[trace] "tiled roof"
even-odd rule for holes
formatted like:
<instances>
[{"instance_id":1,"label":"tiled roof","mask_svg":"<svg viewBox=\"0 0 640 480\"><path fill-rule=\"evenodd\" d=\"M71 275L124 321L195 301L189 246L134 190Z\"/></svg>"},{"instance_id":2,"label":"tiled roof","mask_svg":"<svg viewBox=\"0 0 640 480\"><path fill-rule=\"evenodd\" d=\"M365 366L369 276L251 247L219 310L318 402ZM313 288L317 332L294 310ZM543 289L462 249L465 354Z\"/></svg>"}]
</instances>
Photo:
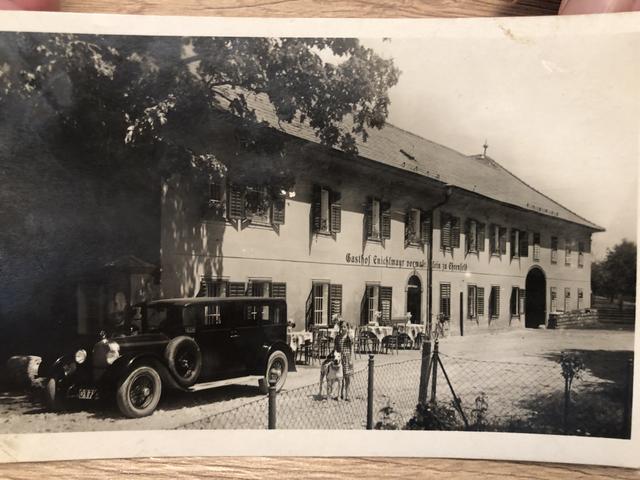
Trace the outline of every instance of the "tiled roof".
<instances>
[{"instance_id":1,"label":"tiled roof","mask_svg":"<svg viewBox=\"0 0 640 480\"><path fill-rule=\"evenodd\" d=\"M481 155L467 156L452 149L423 138L387 123L382 129L368 129L369 137L365 143L358 137L357 145L359 156L430 178L485 197L523 209L585 226L597 231L603 231L604 229L571 211L548 197L518 178L492 159ZM248 107L255 110L258 120L266 122L273 128L288 134L312 142L321 143L313 129L305 122L294 121L290 123L279 121L267 96L263 94L255 95L246 95ZM233 95L232 90L226 90L226 96Z\"/></svg>"}]
</instances>

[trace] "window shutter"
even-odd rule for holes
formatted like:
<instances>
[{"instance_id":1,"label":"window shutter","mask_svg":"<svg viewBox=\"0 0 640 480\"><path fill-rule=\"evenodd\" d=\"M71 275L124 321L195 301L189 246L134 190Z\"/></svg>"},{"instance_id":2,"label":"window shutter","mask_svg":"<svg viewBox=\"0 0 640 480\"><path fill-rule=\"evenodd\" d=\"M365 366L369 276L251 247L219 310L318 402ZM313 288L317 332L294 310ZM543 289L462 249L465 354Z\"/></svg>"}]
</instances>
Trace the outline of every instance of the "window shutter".
<instances>
[{"instance_id":1,"label":"window shutter","mask_svg":"<svg viewBox=\"0 0 640 480\"><path fill-rule=\"evenodd\" d=\"M478 223L476 229L477 227L477 243L478 251L480 252L484 252L485 250L485 231L486 225L483 223Z\"/></svg>"},{"instance_id":2,"label":"window shutter","mask_svg":"<svg viewBox=\"0 0 640 480\"><path fill-rule=\"evenodd\" d=\"M464 226L465 242L465 253L469 253L471 249L471 244L472 246L470 231L471 233L471 220L466 218Z\"/></svg>"},{"instance_id":3,"label":"window shutter","mask_svg":"<svg viewBox=\"0 0 640 480\"><path fill-rule=\"evenodd\" d=\"M365 326L368 322L368 300L369 302L368 294L368 290L365 285L365 288L363 296L361 303L361 317L360 324Z\"/></svg>"},{"instance_id":4,"label":"window shutter","mask_svg":"<svg viewBox=\"0 0 640 480\"><path fill-rule=\"evenodd\" d=\"M485 301L484 296L484 287L478 287L477 290L477 314L480 315L484 315L484 305Z\"/></svg>"},{"instance_id":5,"label":"window shutter","mask_svg":"<svg viewBox=\"0 0 640 480\"><path fill-rule=\"evenodd\" d=\"M244 282L229 282L228 285L228 296L231 297L237 297L244 296L245 294L245 286Z\"/></svg>"},{"instance_id":6,"label":"window shutter","mask_svg":"<svg viewBox=\"0 0 640 480\"><path fill-rule=\"evenodd\" d=\"M520 289L519 292L520 307L519 310L520 314L524 314L525 313L526 299L526 290L524 289Z\"/></svg>"},{"instance_id":7,"label":"window shutter","mask_svg":"<svg viewBox=\"0 0 640 480\"><path fill-rule=\"evenodd\" d=\"M467 289L467 318L471 319L472 317L473 319L473 309L474 311L473 304L474 299L473 296L473 291L474 287L470 285L469 285Z\"/></svg>"},{"instance_id":8,"label":"window shutter","mask_svg":"<svg viewBox=\"0 0 640 480\"><path fill-rule=\"evenodd\" d=\"M342 284L330 284L330 314L332 319L334 315L341 316L342 314Z\"/></svg>"},{"instance_id":9,"label":"window shutter","mask_svg":"<svg viewBox=\"0 0 640 480\"><path fill-rule=\"evenodd\" d=\"M341 230L341 197L340 193L336 192L331 192L330 220L330 229L332 233L339 233Z\"/></svg>"},{"instance_id":10,"label":"window shutter","mask_svg":"<svg viewBox=\"0 0 640 480\"><path fill-rule=\"evenodd\" d=\"M387 201L380 204L381 212L381 239L390 239L391 235L391 224L390 205Z\"/></svg>"},{"instance_id":11,"label":"window shutter","mask_svg":"<svg viewBox=\"0 0 640 480\"><path fill-rule=\"evenodd\" d=\"M313 188L312 209L313 223L313 232L320 232L322 228L321 225L321 187L318 185L314 185Z\"/></svg>"},{"instance_id":12,"label":"window shutter","mask_svg":"<svg viewBox=\"0 0 640 480\"><path fill-rule=\"evenodd\" d=\"M286 203L284 198L275 198L272 203L272 224L277 225L281 225L285 223L285 203Z\"/></svg>"},{"instance_id":13,"label":"window shutter","mask_svg":"<svg viewBox=\"0 0 640 480\"><path fill-rule=\"evenodd\" d=\"M372 204L373 200L371 197L367 197L365 211L365 220L366 232L367 238L372 238L373 232L373 221L372 217L373 213L373 208Z\"/></svg>"},{"instance_id":14,"label":"window shutter","mask_svg":"<svg viewBox=\"0 0 640 480\"><path fill-rule=\"evenodd\" d=\"M430 212L420 211L421 219L421 228L420 237L422 245L431 244L431 230L432 232L431 216Z\"/></svg>"},{"instance_id":15,"label":"window shutter","mask_svg":"<svg viewBox=\"0 0 640 480\"><path fill-rule=\"evenodd\" d=\"M517 314L518 310L517 311L518 305L518 287L513 287L511 292L510 305L510 310L511 316L515 316Z\"/></svg>"},{"instance_id":16,"label":"window shutter","mask_svg":"<svg viewBox=\"0 0 640 480\"><path fill-rule=\"evenodd\" d=\"M313 307L314 303L313 292L314 290L312 286L305 305L305 324L306 330L310 330L313 325Z\"/></svg>"},{"instance_id":17,"label":"window shutter","mask_svg":"<svg viewBox=\"0 0 640 480\"><path fill-rule=\"evenodd\" d=\"M528 257L529 237L529 232L525 231L521 231L520 234L520 252L519 252L521 257Z\"/></svg>"},{"instance_id":18,"label":"window shutter","mask_svg":"<svg viewBox=\"0 0 640 480\"><path fill-rule=\"evenodd\" d=\"M272 297L279 298L286 298L286 283L280 282L276 283L272 283Z\"/></svg>"},{"instance_id":19,"label":"window shutter","mask_svg":"<svg viewBox=\"0 0 640 480\"><path fill-rule=\"evenodd\" d=\"M392 302L392 287L380 287L380 306L379 310L381 311L382 315L381 319L385 324L389 324L391 322Z\"/></svg>"},{"instance_id":20,"label":"window shutter","mask_svg":"<svg viewBox=\"0 0 640 480\"><path fill-rule=\"evenodd\" d=\"M500 227L499 230L500 254L506 254L506 235L507 229L504 227Z\"/></svg>"},{"instance_id":21,"label":"window shutter","mask_svg":"<svg viewBox=\"0 0 640 480\"><path fill-rule=\"evenodd\" d=\"M451 225L452 239L452 248L460 248L460 217L451 217L451 221L452 227Z\"/></svg>"},{"instance_id":22,"label":"window shutter","mask_svg":"<svg viewBox=\"0 0 640 480\"><path fill-rule=\"evenodd\" d=\"M441 248L446 249L451 248L451 218L447 213L442 212L440 216L441 222Z\"/></svg>"},{"instance_id":23,"label":"window shutter","mask_svg":"<svg viewBox=\"0 0 640 480\"><path fill-rule=\"evenodd\" d=\"M518 247L516 247L516 234L517 230L513 228L511 228L510 233L510 252L511 258L514 258Z\"/></svg>"},{"instance_id":24,"label":"window shutter","mask_svg":"<svg viewBox=\"0 0 640 480\"><path fill-rule=\"evenodd\" d=\"M496 227L494 224L490 224L489 228L490 230L490 253L494 254L499 252L496 249L497 240L496 237Z\"/></svg>"},{"instance_id":25,"label":"window shutter","mask_svg":"<svg viewBox=\"0 0 640 480\"><path fill-rule=\"evenodd\" d=\"M404 240L405 248L410 244L412 239L411 236L411 210L409 210L405 212L404 234Z\"/></svg>"},{"instance_id":26,"label":"window shutter","mask_svg":"<svg viewBox=\"0 0 640 480\"><path fill-rule=\"evenodd\" d=\"M232 183L231 183L229 187L229 199L228 218L237 220L245 218L245 198L244 189L242 186Z\"/></svg>"},{"instance_id":27,"label":"window shutter","mask_svg":"<svg viewBox=\"0 0 640 480\"><path fill-rule=\"evenodd\" d=\"M500 315L500 287L494 287L495 291L495 310L494 315L497 317L501 316Z\"/></svg>"},{"instance_id":28,"label":"window shutter","mask_svg":"<svg viewBox=\"0 0 640 480\"><path fill-rule=\"evenodd\" d=\"M444 316L445 320L450 318L450 305L451 289L450 284L440 284L440 313Z\"/></svg>"},{"instance_id":29,"label":"window shutter","mask_svg":"<svg viewBox=\"0 0 640 480\"><path fill-rule=\"evenodd\" d=\"M207 285L208 283L207 278L203 278L200 282L200 287L198 292L196 296L198 297L202 297L207 296Z\"/></svg>"}]
</instances>

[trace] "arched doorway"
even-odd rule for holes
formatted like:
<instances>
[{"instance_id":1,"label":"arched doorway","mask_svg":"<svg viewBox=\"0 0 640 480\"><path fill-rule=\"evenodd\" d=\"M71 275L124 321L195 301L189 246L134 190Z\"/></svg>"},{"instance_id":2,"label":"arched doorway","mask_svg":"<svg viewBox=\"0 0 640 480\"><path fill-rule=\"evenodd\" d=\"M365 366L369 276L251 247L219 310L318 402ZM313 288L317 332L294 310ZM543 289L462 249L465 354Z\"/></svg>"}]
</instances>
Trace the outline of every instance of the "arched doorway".
<instances>
[{"instance_id":1,"label":"arched doorway","mask_svg":"<svg viewBox=\"0 0 640 480\"><path fill-rule=\"evenodd\" d=\"M421 314L422 292L420 277L414 275L409 278L407 286L407 312L411 313L411 319L412 323L421 323Z\"/></svg>"},{"instance_id":2,"label":"arched doorway","mask_svg":"<svg viewBox=\"0 0 640 480\"><path fill-rule=\"evenodd\" d=\"M538 326L545 324L546 310L546 280L543 272L539 267L534 267L529 272L526 278L525 321L526 328L538 328Z\"/></svg>"}]
</instances>

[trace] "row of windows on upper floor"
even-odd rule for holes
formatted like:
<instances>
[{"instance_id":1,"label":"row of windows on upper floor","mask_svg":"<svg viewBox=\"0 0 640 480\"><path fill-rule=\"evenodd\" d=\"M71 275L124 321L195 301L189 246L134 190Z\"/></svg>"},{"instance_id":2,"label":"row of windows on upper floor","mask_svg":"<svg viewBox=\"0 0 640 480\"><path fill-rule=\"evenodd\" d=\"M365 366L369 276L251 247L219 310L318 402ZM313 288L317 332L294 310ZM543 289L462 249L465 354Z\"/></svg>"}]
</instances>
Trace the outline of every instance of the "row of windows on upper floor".
<instances>
[{"instance_id":1,"label":"row of windows on upper floor","mask_svg":"<svg viewBox=\"0 0 640 480\"><path fill-rule=\"evenodd\" d=\"M214 218L225 219L243 226L250 224L279 226L285 223L285 196L265 186L243 186L232 183L210 183L208 206ZM313 191L312 213L313 217L313 231L318 234L335 235L341 231L342 219L340 193L315 184ZM507 228L497 224L486 224L468 217L464 225L466 253L484 253L488 227L489 251L492 256L507 255ZM364 209L367 240L382 242L391 239L391 216L390 203L374 197L368 197ZM410 207L405 211L405 224L404 239L405 247L412 246L422 247L431 241L432 223L432 212ZM541 233L511 228L509 238L510 258L529 257L529 243L532 241L532 261L541 261ZM461 218L443 211L440 215L440 249L446 252L460 247ZM572 263L572 256L576 243L565 239L564 246L564 263L569 267ZM550 236L550 263L558 264L558 236ZM577 263L578 267L584 267L584 253L588 252L585 242L577 242Z\"/></svg>"}]
</instances>

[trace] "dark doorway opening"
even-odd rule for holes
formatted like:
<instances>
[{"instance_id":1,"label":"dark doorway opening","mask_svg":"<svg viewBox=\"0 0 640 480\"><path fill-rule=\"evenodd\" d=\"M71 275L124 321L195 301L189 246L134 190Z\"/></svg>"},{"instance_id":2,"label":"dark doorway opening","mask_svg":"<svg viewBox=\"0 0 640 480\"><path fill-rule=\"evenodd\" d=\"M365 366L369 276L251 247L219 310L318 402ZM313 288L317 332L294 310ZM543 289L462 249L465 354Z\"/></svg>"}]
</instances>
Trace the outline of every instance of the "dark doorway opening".
<instances>
[{"instance_id":1,"label":"dark doorway opening","mask_svg":"<svg viewBox=\"0 0 640 480\"><path fill-rule=\"evenodd\" d=\"M414 275L409 278L407 286L407 312L411 313L411 319L412 323L421 323L421 313L422 291L420 278Z\"/></svg>"},{"instance_id":2,"label":"dark doorway opening","mask_svg":"<svg viewBox=\"0 0 640 480\"><path fill-rule=\"evenodd\" d=\"M525 326L528 328L537 328L541 325L545 324L546 304L546 280L543 271L539 268L532 268L529 272L526 278L525 317Z\"/></svg>"}]
</instances>

